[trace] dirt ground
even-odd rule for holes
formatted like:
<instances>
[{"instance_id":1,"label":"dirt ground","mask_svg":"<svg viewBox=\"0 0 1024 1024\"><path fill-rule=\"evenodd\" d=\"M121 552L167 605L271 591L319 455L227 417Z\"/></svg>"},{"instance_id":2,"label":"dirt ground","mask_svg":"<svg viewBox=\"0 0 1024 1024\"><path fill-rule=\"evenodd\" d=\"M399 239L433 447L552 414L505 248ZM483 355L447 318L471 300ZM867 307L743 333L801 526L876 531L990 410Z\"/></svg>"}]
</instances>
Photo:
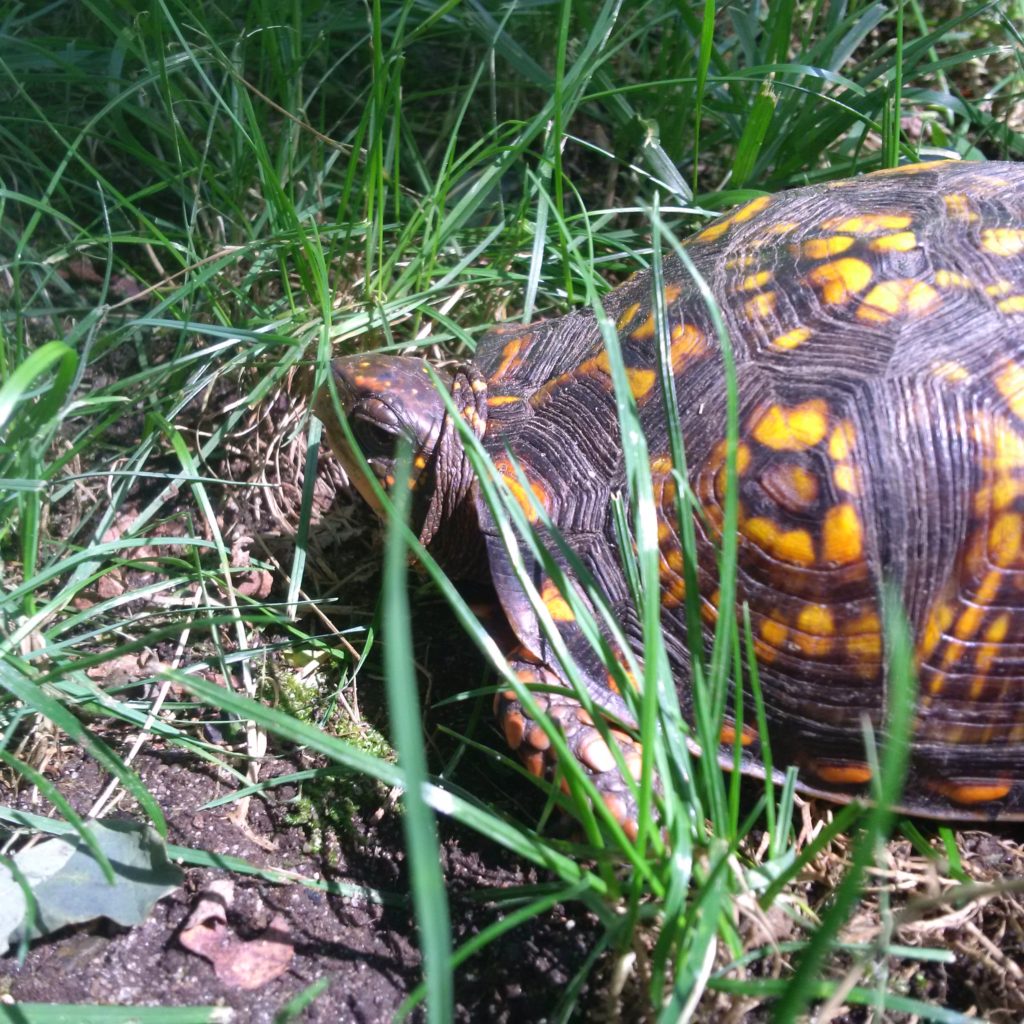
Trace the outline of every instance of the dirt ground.
<instances>
[{"instance_id":1,"label":"dirt ground","mask_svg":"<svg viewBox=\"0 0 1024 1024\"><path fill-rule=\"evenodd\" d=\"M201 811L202 805L230 788L197 765L183 762L174 752L154 750L138 763L140 774L168 816L170 842L245 859L257 866L289 869L300 874L372 888L382 893L390 905L328 895L299 885L275 885L259 879L236 877L234 901L228 909L228 926L241 939L261 936L276 915L284 915L284 935L295 951L287 972L257 991L248 993L218 981L211 964L180 946L180 928L211 881L225 872L189 868L183 886L159 903L145 924L126 930L107 924L68 930L35 945L20 967L12 956L0 959L0 994L17 1002L92 1003L131 1006L221 1006L233 1009L235 1021L270 1022L283 1005L318 979L329 978L328 987L299 1018L304 1021L387 1022L421 978L403 859L400 815L384 793L380 813L350 821L351 831L332 850L328 869L322 852L309 851L309 828L289 823L296 788L285 786L250 804L251 837L229 819L230 805ZM512 933L460 970L457 991L458 1020L543 1021L596 939L595 922L559 906L543 918ZM470 832L445 829L443 854L456 942L465 940L494 920L494 910L471 897L478 888L529 884L538 880L534 873ZM79 811L84 813L105 781L94 763L70 755L61 767L65 789ZM269 775L295 767L281 760Z\"/></svg>"},{"instance_id":2,"label":"dirt ground","mask_svg":"<svg viewBox=\"0 0 1024 1024\"><path fill-rule=\"evenodd\" d=\"M374 889L385 903L324 894L298 884L282 885L237 875L226 924L242 941L262 937L273 921L293 953L287 971L256 991L244 991L220 981L209 962L181 947L181 929L212 881L228 873L187 867L183 885L158 903L144 924L127 930L105 923L67 930L34 945L22 966L10 955L0 960L0 996L4 1001L132 1006L214 1006L226 1009L232 1021L270 1023L285 1004L318 980L327 979L327 987L296 1019L310 1022L351 1021L366 1024L389 1021L421 977L403 856L400 813L383 790L376 811L361 811L327 848L311 849L309 822L293 824L296 788L285 784L251 803L245 830L232 821L230 804L202 811L202 805L234 787L174 751L155 748L137 763L141 776L168 816L169 842L244 859L255 865ZM545 1022L600 935L599 923L579 906L561 907L512 932L465 965L457 974L456 1000L458 1021ZM1006 1024L1022 1019L1014 984L1024 937L1024 921L1011 894L1007 900L989 898L967 908L945 907L917 924L920 944L952 949L958 956L954 965L915 966L904 982L913 995L963 1010L987 1006L980 1019ZM544 877L479 836L442 822L442 854L456 944L468 939L495 920L495 907L476 896L479 891L540 883ZM963 835L962 850L973 870L995 877L1021 872L1024 855L1011 856L1021 836ZM605 971L600 971L582 992L577 1019L647 1021L642 1001L608 1004ZM106 780L95 764L71 751L61 765L60 778L77 811L84 812ZM721 999L712 1001L697 1020L767 1021L767 1009ZM852 942L872 936L879 923L870 899L846 935ZM894 888L912 883L907 850L894 848ZM291 772L302 763L280 758L266 774ZM849 1022L867 1020L866 1011L852 1011L834 1019ZM37 812L25 791L15 803ZM889 983L902 987L897 964ZM809 882L808 894L828 882ZM133 810L126 801L118 813ZM886 1020L911 1020L900 1014Z\"/></svg>"}]
</instances>

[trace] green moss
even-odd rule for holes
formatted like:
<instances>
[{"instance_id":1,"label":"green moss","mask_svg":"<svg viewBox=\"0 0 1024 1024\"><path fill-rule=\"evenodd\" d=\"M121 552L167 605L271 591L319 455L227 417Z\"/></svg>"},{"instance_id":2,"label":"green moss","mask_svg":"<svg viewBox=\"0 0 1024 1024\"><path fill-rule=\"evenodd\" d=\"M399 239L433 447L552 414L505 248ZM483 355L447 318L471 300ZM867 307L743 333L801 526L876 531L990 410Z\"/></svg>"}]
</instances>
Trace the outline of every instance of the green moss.
<instances>
[{"instance_id":1,"label":"green moss","mask_svg":"<svg viewBox=\"0 0 1024 1024\"><path fill-rule=\"evenodd\" d=\"M307 850L333 864L339 861L341 844L363 841L365 831L360 823L386 799L387 789L374 779L336 768L332 773L303 781L298 795L290 804L285 820L290 825L302 828L307 836ZM322 685L322 673L280 673L275 680L274 697L279 708L296 718L325 730L364 752L390 762L395 762L396 754L387 738L367 721L353 721L339 695L342 690Z\"/></svg>"},{"instance_id":2,"label":"green moss","mask_svg":"<svg viewBox=\"0 0 1024 1024\"><path fill-rule=\"evenodd\" d=\"M305 673L283 672L275 676L273 693L266 695L283 711L295 718L329 732L370 755L393 762L396 754L386 736L366 720L353 721L341 696L344 690L344 679L338 687L330 689L324 686L321 673Z\"/></svg>"},{"instance_id":3,"label":"green moss","mask_svg":"<svg viewBox=\"0 0 1024 1024\"><path fill-rule=\"evenodd\" d=\"M288 825L301 828L306 836L306 851L333 865L339 863L342 845L362 844L366 836L361 823L387 799L387 789L372 779L352 773L334 773L302 782L299 794L291 801L285 819Z\"/></svg>"}]
</instances>

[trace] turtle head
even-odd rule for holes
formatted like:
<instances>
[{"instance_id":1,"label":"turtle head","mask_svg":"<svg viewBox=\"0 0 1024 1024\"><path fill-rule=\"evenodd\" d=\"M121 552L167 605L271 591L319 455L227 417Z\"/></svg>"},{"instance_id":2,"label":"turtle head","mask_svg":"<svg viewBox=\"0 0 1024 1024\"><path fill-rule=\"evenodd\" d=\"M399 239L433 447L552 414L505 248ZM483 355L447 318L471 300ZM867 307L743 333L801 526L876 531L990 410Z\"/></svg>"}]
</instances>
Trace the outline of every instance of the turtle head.
<instances>
[{"instance_id":1,"label":"turtle head","mask_svg":"<svg viewBox=\"0 0 1024 1024\"><path fill-rule=\"evenodd\" d=\"M360 462L360 453L383 489L390 492L398 485L396 459L398 444L404 438L412 448L412 467L405 484L413 491L413 525L422 540L453 575L476 574L479 562L474 480L466 453L426 361L409 356L353 355L332 362L333 378L343 412L360 451L356 452L347 440L328 392L323 390L315 402L315 412L324 423L331 448L362 497L380 516L384 512ZM463 365L452 372L434 369L436 376L450 393L465 422L482 435L486 414L485 387L478 371Z\"/></svg>"},{"instance_id":2,"label":"turtle head","mask_svg":"<svg viewBox=\"0 0 1024 1024\"><path fill-rule=\"evenodd\" d=\"M354 355L335 360L331 367L340 404L360 451L380 485L388 492L395 486L396 455L399 442L404 439L412 448L413 466L408 485L413 490L419 489L430 470L446 413L444 402L434 385L425 360L406 356L370 356ZM359 461L359 456L350 446L338 420L329 395L325 390L318 398L314 409L325 424L330 446L362 497L379 513L379 503ZM440 380L450 387L452 375L435 370Z\"/></svg>"}]
</instances>

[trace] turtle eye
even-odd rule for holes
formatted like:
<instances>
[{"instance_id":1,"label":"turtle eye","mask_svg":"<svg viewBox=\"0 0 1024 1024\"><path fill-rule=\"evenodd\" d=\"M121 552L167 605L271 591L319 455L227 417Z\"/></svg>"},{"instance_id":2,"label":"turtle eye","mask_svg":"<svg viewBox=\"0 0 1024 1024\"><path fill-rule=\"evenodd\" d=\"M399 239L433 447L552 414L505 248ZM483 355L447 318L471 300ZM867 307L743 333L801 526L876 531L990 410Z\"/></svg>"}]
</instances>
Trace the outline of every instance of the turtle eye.
<instances>
[{"instance_id":1,"label":"turtle eye","mask_svg":"<svg viewBox=\"0 0 1024 1024\"><path fill-rule=\"evenodd\" d=\"M353 434L364 456L371 462L394 457L395 448L400 432L400 428L396 418L382 403L377 403L387 412L387 416L381 415L381 410L375 409L368 414L361 411L355 414L350 421Z\"/></svg>"}]
</instances>

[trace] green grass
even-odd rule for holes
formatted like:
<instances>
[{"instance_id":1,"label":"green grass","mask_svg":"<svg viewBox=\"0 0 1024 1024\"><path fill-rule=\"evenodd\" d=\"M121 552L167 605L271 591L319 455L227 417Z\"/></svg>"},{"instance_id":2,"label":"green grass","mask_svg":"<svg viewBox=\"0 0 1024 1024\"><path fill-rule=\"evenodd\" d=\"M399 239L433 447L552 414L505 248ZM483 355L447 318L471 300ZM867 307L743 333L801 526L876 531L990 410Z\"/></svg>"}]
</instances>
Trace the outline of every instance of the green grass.
<instances>
[{"instance_id":1,"label":"green grass","mask_svg":"<svg viewBox=\"0 0 1024 1024\"><path fill-rule=\"evenodd\" d=\"M555 314L598 299L611 284L644 263L653 266L705 217L761 191L838 178L935 151L1024 159L1024 7L1019 0L951 6L947 17L920 3L739 2L711 17L715 4L386 2L201 5L90 0L9 9L0 43L0 555L0 752L26 785L40 781L25 740L42 718L87 750L134 796L142 813L163 829L163 813L113 736L138 728L234 774L241 795L261 786L252 765L266 734L316 750L327 761L409 790L404 819L427 972L423 992L432 1020L448 1019L461 964L495 938L562 900L592 911L605 933L552 1016L568 1019L584 982L641 947L649 951L639 984L655 1018L709 1014L717 993L774 1001L781 1021L837 991L840 961L868 965L846 1000L935 1021L963 1018L885 987L885 963L930 952L893 952L892 937L837 955L837 937L891 823L883 813L862 821L846 880L820 921L785 892L832 835L852 826L850 811L807 852L795 847L791 782L769 783L753 814L739 802L738 779L687 753L658 624L657 549L647 452L630 449L624 515L635 535L633 578L646 646L638 721L648 761L637 799L652 807L652 766L663 780L661 831L649 817L634 845L597 809L585 774L567 763L568 795L552 795L582 821L584 846L557 841L452 783L426 780L411 651L403 557L416 538L392 524L379 629L397 767L275 708L264 665L286 672L298 653L316 656L331 687L363 664L304 605L318 427L275 420L297 368L323 376L330 353L379 348L466 357L493 320ZM449 815L548 872L544 892L494 896L505 916L455 950L437 875L435 814ZM294 509L295 554L282 566L275 600L251 595L233 545L241 531L225 509L248 506L270 516L272 495L250 441L260 436L266 466L293 444L308 485ZM142 682L101 688L89 671L161 643L181 654L148 681L177 683L202 704L251 722L231 750L205 742L185 698L167 696L157 717ZM750 893L789 909L799 931L784 992L749 967L775 954L746 944L733 908ZM742 624L722 615L713 652L704 660L695 731L707 747L717 734L728 682L746 655ZM501 656L454 589L426 559L429 574L500 675ZM531 530L480 460L490 499L531 544ZM77 830L82 824L44 780L39 792ZM756 863L749 838L754 827L768 828L768 853ZM619 421L629 430L637 413L620 387ZM723 587L727 589L736 546L726 534ZM239 681L240 692L208 683L204 670ZM247 452L242 478L227 474L231 453ZM347 628L343 595L324 611ZM685 439L676 435L672 456L682 472ZM906 750L898 741L881 753L897 763ZM604 330L619 379L614 331ZM19 836L40 827L20 819Z\"/></svg>"}]
</instances>

